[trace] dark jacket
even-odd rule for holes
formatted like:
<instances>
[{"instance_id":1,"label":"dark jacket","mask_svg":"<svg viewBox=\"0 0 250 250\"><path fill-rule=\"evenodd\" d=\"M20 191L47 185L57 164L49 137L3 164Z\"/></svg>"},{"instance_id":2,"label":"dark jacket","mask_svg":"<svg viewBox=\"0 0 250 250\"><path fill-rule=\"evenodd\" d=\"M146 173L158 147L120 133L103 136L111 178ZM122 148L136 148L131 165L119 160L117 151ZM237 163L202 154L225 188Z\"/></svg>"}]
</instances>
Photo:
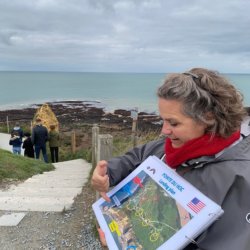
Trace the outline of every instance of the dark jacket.
<instances>
[{"instance_id":1,"label":"dark jacket","mask_svg":"<svg viewBox=\"0 0 250 250\"><path fill-rule=\"evenodd\" d=\"M32 135L31 140L33 145L41 146L45 145L48 139L48 131L46 127L42 125L37 125L33 128L32 133Z\"/></svg>"},{"instance_id":2,"label":"dark jacket","mask_svg":"<svg viewBox=\"0 0 250 250\"><path fill-rule=\"evenodd\" d=\"M24 149L24 155L28 157L34 158L34 150L32 142L30 137L28 137L24 140L22 148Z\"/></svg>"},{"instance_id":3,"label":"dark jacket","mask_svg":"<svg viewBox=\"0 0 250 250\"><path fill-rule=\"evenodd\" d=\"M196 239L197 245L191 244L184 249L197 249L212 250L250 250L250 224L246 219L247 214L250 213L250 135L241 141L237 145L225 150L218 158L210 157L203 157L190 161L191 167L185 168L182 165L177 168L178 173L203 193L222 207L224 211L222 217L213 224ZM164 153L164 139L158 141L152 142L132 150L124 156L115 158L108 161L108 173L111 185L117 184L138 166L144 160L150 155L154 155L161 157Z\"/></svg>"},{"instance_id":4,"label":"dark jacket","mask_svg":"<svg viewBox=\"0 0 250 250\"><path fill-rule=\"evenodd\" d=\"M13 135L10 139L9 141L9 145L12 145L14 147L21 147L22 143L22 140L20 136Z\"/></svg>"}]
</instances>

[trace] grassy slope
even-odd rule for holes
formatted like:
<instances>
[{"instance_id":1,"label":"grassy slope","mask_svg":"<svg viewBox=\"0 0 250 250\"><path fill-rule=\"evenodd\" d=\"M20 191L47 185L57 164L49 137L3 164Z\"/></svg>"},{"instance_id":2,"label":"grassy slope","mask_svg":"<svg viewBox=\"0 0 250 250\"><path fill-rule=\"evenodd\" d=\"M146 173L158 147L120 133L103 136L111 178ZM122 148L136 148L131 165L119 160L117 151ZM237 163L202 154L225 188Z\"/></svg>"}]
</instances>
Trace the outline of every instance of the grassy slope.
<instances>
[{"instance_id":1,"label":"grassy slope","mask_svg":"<svg viewBox=\"0 0 250 250\"><path fill-rule=\"evenodd\" d=\"M21 156L15 155L8 151L0 149L0 183L4 180L8 179L19 180L23 180L28 178L36 174L41 173L54 169L54 166L51 164L46 164L42 161L29 158Z\"/></svg>"}]
</instances>

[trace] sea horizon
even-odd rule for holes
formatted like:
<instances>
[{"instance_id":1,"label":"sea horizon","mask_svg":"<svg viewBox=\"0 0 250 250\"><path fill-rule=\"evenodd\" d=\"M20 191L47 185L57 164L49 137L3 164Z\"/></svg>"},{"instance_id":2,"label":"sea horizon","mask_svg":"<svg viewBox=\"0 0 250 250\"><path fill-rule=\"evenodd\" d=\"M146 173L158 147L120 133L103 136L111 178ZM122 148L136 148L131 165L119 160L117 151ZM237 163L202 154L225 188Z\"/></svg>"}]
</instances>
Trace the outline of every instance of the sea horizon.
<instances>
[{"instance_id":1,"label":"sea horizon","mask_svg":"<svg viewBox=\"0 0 250 250\"><path fill-rule=\"evenodd\" d=\"M156 90L161 84L168 73L149 73L97 72L70 72L38 71L0 71L0 110L17 109L21 109L29 107L32 105L50 102L75 101L81 101L88 102L94 106L101 107L106 111L112 112L116 109L122 109L129 110L137 108L139 112L158 113ZM250 74L243 74L231 73L225 75L244 95L244 106L250 107Z\"/></svg>"}]
</instances>

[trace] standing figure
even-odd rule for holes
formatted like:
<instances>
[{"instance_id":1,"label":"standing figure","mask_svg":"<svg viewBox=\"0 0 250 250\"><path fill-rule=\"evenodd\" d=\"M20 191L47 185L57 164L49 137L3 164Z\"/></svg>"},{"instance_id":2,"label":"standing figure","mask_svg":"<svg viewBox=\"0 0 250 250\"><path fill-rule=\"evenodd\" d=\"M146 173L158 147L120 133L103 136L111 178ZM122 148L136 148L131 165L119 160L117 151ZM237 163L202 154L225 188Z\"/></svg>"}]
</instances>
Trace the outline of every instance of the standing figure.
<instances>
[{"instance_id":1,"label":"standing figure","mask_svg":"<svg viewBox=\"0 0 250 250\"><path fill-rule=\"evenodd\" d=\"M9 141L9 145L12 145L12 148L13 154L19 154L19 155L21 154L21 150L22 140L17 131L15 131L11 133L11 137Z\"/></svg>"},{"instance_id":2,"label":"standing figure","mask_svg":"<svg viewBox=\"0 0 250 250\"><path fill-rule=\"evenodd\" d=\"M49 144L51 156L51 159L53 163L56 162L58 162L58 154L60 141L59 132L55 130L55 125L51 125L50 127L49 138Z\"/></svg>"},{"instance_id":3,"label":"standing figure","mask_svg":"<svg viewBox=\"0 0 250 250\"><path fill-rule=\"evenodd\" d=\"M14 127L11 132L12 135L14 132L17 132L19 137L20 137L22 141L23 135L23 131L20 126L19 122L16 122Z\"/></svg>"},{"instance_id":4,"label":"standing figure","mask_svg":"<svg viewBox=\"0 0 250 250\"><path fill-rule=\"evenodd\" d=\"M39 159L40 153L40 151L42 151L43 157L45 162L48 163L48 158L46 150L46 143L48 139L48 131L46 127L42 125L42 120L39 118L36 119L36 124L32 131L31 141L35 148L35 158L38 159Z\"/></svg>"},{"instance_id":5,"label":"standing figure","mask_svg":"<svg viewBox=\"0 0 250 250\"><path fill-rule=\"evenodd\" d=\"M27 133L24 133L25 141L24 139L22 148L24 149L24 156L31 157L29 158L34 158L34 149L31 139L31 135L28 131Z\"/></svg>"}]
</instances>

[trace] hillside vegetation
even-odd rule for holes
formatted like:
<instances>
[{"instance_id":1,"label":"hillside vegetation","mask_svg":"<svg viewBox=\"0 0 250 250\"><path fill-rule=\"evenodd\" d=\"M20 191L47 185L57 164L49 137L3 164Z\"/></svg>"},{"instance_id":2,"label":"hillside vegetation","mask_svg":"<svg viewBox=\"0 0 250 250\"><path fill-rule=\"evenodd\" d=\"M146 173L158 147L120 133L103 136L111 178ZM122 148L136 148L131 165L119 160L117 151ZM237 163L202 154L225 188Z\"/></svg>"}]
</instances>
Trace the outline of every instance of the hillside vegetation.
<instances>
[{"instance_id":1,"label":"hillside vegetation","mask_svg":"<svg viewBox=\"0 0 250 250\"><path fill-rule=\"evenodd\" d=\"M8 151L0 149L0 183L1 183L5 180L24 180L36 174L42 173L45 171L49 171L54 169L54 166L51 164L46 164L42 161L29 158L17 155L15 155Z\"/></svg>"}]
</instances>

